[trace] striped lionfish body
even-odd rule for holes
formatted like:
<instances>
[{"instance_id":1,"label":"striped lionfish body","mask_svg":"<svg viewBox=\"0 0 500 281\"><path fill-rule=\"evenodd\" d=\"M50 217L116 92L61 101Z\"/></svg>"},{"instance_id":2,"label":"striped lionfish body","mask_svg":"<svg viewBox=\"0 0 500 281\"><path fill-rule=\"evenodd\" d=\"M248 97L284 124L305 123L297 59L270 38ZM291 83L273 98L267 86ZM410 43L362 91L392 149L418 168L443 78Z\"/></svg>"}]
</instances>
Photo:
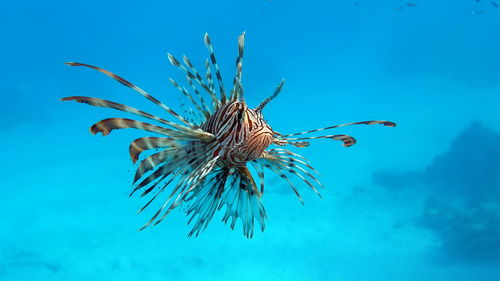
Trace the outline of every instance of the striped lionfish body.
<instances>
[{"instance_id":1,"label":"striped lionfish body","mask_svg":"<svg viewBox=\"0 0 500 281\"><path fill-rule=\"evenodd\" d=\"M182 63L169 53L168 60L186 75L189 90L170 78L170 82L192 103L199 117L197 121L190 121L178 114L169 107L139 87L108 71L92 65L70 62L69 66L83 66L97 70L137 92L167 112L172 121L145 112L123 104L97 98L77 96L62 98L63 101L74 101L100 107L106 107L127 112L152 122L147 122L123 118L110 118L99 121L90 128L91 133L107 135L115 129L134 128L157 135L138 138L130 144L129 151L133 163L138 163L133 182L133 189L130 195L141 191L141 197L150 196L149 201L138 211L141 212L153 202L160 201L160 206L152 217L140 230L152 224L157 225L174 209L183 203L187 205L186 214L194 225L189 235L197 235L206 228L216 211L224 210L223 222L229 222L233 230L238 218L242 221L244 235L249 238L253 237L254 221L257 220L263 232L265 225L266 213L261 200L264 190L264 170L270 170L286 181L301 201L301 197L293 182L296 177L310 187L319 195L317 187L321 185L312 172L316 172L305 158L282 147L286 146L305 147L309 145L308 140L325 138L342 141L345 147L355 144L354 137L343 135L302 136L302 135L349 125L370 125L377 124L394 127L395 123L387 121L365 121L327 127L319 129L284 135L274 131L263 118L262 109L279 94L284 84L283 79L272 95L264 100L254 109L249 108L245 102L241 83L244 40L244 33L238 37L238 55L236 61L236 70L231 91L227 95L209 36L205 34L204 39L210 58L205 61L205 72L201 75L187 57L183 56ZM213 71L216 78L218 89L214 86ZM255 183L253 174L257 175L260 184ZM273 144L279 147L267 149Z\"/></svg>"}]
</instances>

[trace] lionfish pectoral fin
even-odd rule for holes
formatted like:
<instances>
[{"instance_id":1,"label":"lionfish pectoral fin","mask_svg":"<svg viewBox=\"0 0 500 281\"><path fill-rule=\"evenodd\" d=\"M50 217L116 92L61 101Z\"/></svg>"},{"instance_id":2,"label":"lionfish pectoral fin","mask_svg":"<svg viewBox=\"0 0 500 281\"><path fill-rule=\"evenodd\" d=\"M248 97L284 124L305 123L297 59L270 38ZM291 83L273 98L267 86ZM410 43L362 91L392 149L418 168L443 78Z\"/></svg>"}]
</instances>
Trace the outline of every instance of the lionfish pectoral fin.
<instances>
[{"instance_id":1,"label":"lionfish pectoral fin","mask_svg":"<svg viewBox=\"0 0 500 281\"><path fill-rule=\"evenodd\" d=\"M310 146L310 141L304 141L302 140L322 139L326 138L329 139L342 141L344 146L347 147L351 146L356 143L356 141L353 136L343 135L326 135L324 136L311 137L291 138L283 138L279 137L273 139L273 144L280 146L292 145L293 146L301 148Z\"/></svg>"},{"instance_id":2,"label":"lionfish pectoral fin","mask_svg":"<svg viewBox=\"0 0 500 281\"><path fill-rule=\"evenodd\" d=\"M298 141L294 142L283 139L277 139L272 142L275 144L281 146L290 145L301 148L306 147L310 145L310 142L304 141Z\"/></svg>"},{"instance_id":3,"label":"lionfish pectoral fin","mask_svg":"<svg viewBox=\"0 0 500 281\"><path fill-rule=\"evenodd\" d=\"M264 191L264 172L262 163L261 163L256 160L254 160L250 162L254 168L257 172L259 179L260 186L260 190L261 196L263 195Z\"/></svg>"},{"instance_id":4,"label":"lionfish pectoral fin","mask_svg":"<svg viewBox=\"0 0 500 281\"><path fill-rule=\"evenodd\" d=\"M322 187L322 185L307 169L317 173L315 169L307 163L305 158L299 155L284 149L273 149L266 151L261 158L256 160L262 162L264 167L269 169L286 181L290 186L299 199L302 204L304 204L303 200L295 186L285 173L291 174L299 178L305 183L320 197L322 197L315 185ZM313 182L310 181L311 178Z\"/></svg>"},{"instance_id":5,"label":"lionfish pectoral fin","mask_svg":"<svg viewBox=\"0 0 500 281\"><path fill-rule=\"evenodd\" d=\"M346 126L355 125L375 125L380 124L384 126L392 127L396 127L396 123L390 121L378 120L375 120L371 121L365 121L349 123L338 125L331 126L318 129L289 134L283 135L284 134L279 134L280 137L287 138L293 136L317 132L320 131L332 129ZM307 138L299 138L302 139L309 139Z\"/></svg>"},{"instance_id":6,"label":"lionfish pectoral fin","mask_svg":"<svg viewBox=\"0 0 500 281\"><path fill-rule=\"evenodd\" d=\"M191 191L191 195L184 200L187 202L193 201L186 212L187 216L190 216L188 223L189 225L193 220L195 222L188 236L197 236L207 227L218 207L227 178L227 171L224 169L217 169L207 175L207 177L196 188Z\"/></svg>"},{"instance_id":7,"label":"lionfish pectoral fin","mask_svg":"<svg viewBox=\"0 0 500 281\"><path fill-rule=\"evenodd\" d=\"M303 147L309 145L309 142L304 142L304 140L323 139L329 139L342 141L344 146L347 147L354 145L356 143L356 139L354 137L347 135L329 135L306 137L292 137L331 129L352 125L374 125L379 124L390 127L395 127L396 123L388 121L376 120L374 121L366 121L350 123L339 125L332 126L296 133L286 135L275 133L277 137L274 142L279 145L285 145L289 144L298 147Z\"/></svg>"},{"instance_id":8,"label":"lionfish pectoral fin","mask_svg":"<svg viewBox=\"0 0 500 281\"><path fill-rule=\"evenodd\" d=\"M154 125L145 122L124 118L107 118L96 123L90 127L90 132L93 134L102 133L103 137L111 133L111 131L118 129L133 128L156 133L168 136L172 136L176 135L178 136L181 131L177 131Z\"/></svg>"},{"instance_id":9,"label":"lionfish pectoral fin","mask_svg":"<svg viewBox=\"0 0 500 281\"><path fill-rule=\"evenodd\" d=\"M135 164L139 158L142 153L147 150L156 149L167 147L176 147L181 146L176 141L170 138L164 137L143 137L137 139L130 143L129 148L129 153L133 163Z\"/></svg>"},{"instance_id":10,"label":"lionfish pectoral fin","mask_svg":"<svg viewBox=\"0 0 500 281\"><path fill-rule=\"evenodd\" d=\"M214 138L213 134L204 131L200 129L178 130L170 129L163 127L158 126L148 123L130 119L124 118L109 118L100 121L96 123L90 127L90 132L93 134L102 133L103 137L109 134L114 130L119 129L132 128L155 133L170 137L173 140L191 140L210 141Z\"/></svg>"},{"instance_id":11,"label":"lionfish pectoral fin","mask_svg":"<svg viewBox=\"0 0 500 281\"><path fill-rule=\"evenodd\" d=\"M234 229L237 219L240 218L242 222L244 235L248 238L252 238L254 231L254 221L257 220L262 231L265 229L265 220L267 217L264 207L261 201L261 195L253 179L249 170L245 167L239 167L232 171L226 168L218 168L208 175L203 183L193 190L191 196L185 201L193 201L187 212L190 217L189 222L196 221L194 227L188 236L197 236L207 225L216 210L220 210L225 204L226 208L222 221L226 223L231 219L230 228Z\"/></svg>"},{"instance_id":12,"label":"lionfish pectoral fin","mask_svg":"<svg viewBox=\"0 0 500 281\"><path fill-rule=\"evenodd\" d=\"M259 223L261 231L264 231L265 227L265 219L268 218L261 200L262 195L259 191L251 174L247 167L238 167L230 177L233 184L228 184L223 196L220 207L221 209L223 205L226 205L225 213L222 220L225 224L231 219L230 228L234 229L237 219L240 218L242 223L244 235L249 239L253 237L255 219Z\"/></svg>"},{"instance_id":13,"label":"lionfish pectoral fin","mask_svg":"<svg viewBox=\"0 0 500 281\"><path fill-rule=\"evenodd\" d=\"M194 125L171 109L166 105L161 102L157 99L142 89L121 77L111 72L96 66L91 65L82 63L72 62L68 62L65 64L72 66L82 66L90 68L98 71L112 78L121 84L132 89L140 94L146 98L166 111L171 115L189 127L193 127Z\"/></svg>"},{"instance_id":14,"label":"lionfish pectoral fin","mask_svg":"<svg viewBox=\"0 0 500 281\"><path fill-rule=\"evenodd\" d=\"M117 110L134 114L148 119L153 120L180 130L191 130L191 128L169 121L154 115L132 107L122 104L111 101L98 98L90 97L76 96L60 98L61 101L75 101L79 103L87 104L92 106L101 107L111 108Z\"/></svg>"},{"instance_id":15,"label":"lionfish pectoral fin","mask_svg":"<svg viewBox=\"0 0 500 281\"><path fill-rule=\"evenodd\" d=\"M260 198L262 195L257 187L257 186L254 179L249 170L247 167L238 167L236 172L240 174L240 177L244 178L244 180L249 186L248 185L246 186L248 191L253 192Z\"/></svg>"},{"instance_id":16,"label":"lionfish pectoral fin","mask_svg":"<svg viewBox=\"0 0 500 281\"><path fill-rule=\"evenodd\" d=\"M165 219L169 213L183 202L191 191L205 182L205 177L211 173L216 161L219 157L214 157L210 159L206 159L206 152L213 148L213 145L206 145L204 150L201 148L193 150L188 147L181 147L176 151L172 151L170 157L171 161L167 160L165 164L143 180L148 182L146 184L140 183L133 191L142 188L152 182L153 178L157 177L156 173L164 175L155 185L166 178L167 176L171 175L170 179L162 184L162 186L146 205L139 210L139 213L146 208L172 181L176 180L177 184L160 208L154 215L141 229L143 229L151 224L156 225ZM151 191L152 186L141 195L145 195ZM175 196L174 202L170 203ZM162 212L163 216L159 217Z\"/></svg>"},{"instance_id":17,"label":"lionfish pectoral fin","mask_svg":"<svg viewBox=\"0 0 500 281\"><path fill-rule=\"evenodd\" d=\"M263 161L263 167L264 167L272 171L281 178L285 180L289 185L291 187L295 194L304 206L304 202L300 194L293 183L290 180L285 173L285 169L282 169L282 165L280 165L273 159L269 157L264 157L266 158L260 158L257 160Z\"/></svg>"}]
</instances>

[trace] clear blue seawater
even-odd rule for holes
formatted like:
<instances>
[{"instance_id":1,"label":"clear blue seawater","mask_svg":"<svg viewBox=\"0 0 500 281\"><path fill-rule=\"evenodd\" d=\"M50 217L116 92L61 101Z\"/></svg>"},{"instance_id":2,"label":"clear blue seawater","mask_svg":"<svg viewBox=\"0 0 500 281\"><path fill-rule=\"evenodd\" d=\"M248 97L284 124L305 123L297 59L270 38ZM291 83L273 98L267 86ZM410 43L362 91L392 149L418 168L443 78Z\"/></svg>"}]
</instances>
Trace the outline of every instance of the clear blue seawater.
<instances>
[{"instance_id":1,"label":"clear blue seawater","mask_svg":"<svg viewBox=\"0 0 500 281\"><path fill-rule=\"evenodd\" d=\"M1 133L0 258L0 280L288 280L405 280L500 280L500 36L500 10L491 1L459 0L413 0L415 8L401 0L309 1L282 0L226 1L33 1L3 2L0 17L0 111L3 121ZM140 95L93 70L67 67L63 62L74 61L101 66L137 84L179 112L184 112L186 101L168 81L169 76L183 82L182 74L167 62L166 51L180 57L185 53L200 70L208 53L202 41L205 31L210 34L227 89L232 84L237 35L246 30L243 82L248 105L255 106L272 92L282 78L286 80L282 93L265 108L264 115L276 132L289 133L361 120L389 120L399 123L395 129L381 126L355 126L336 129L330 133L356 136L358 143L348 149L333 140L314 140L309 148L291 148L310 159L324 185L322 200L306 185L296 180L306 205L302 206L290 188L278 178L266 173L266 189L263 200L268 215L267 228L249 240L244 237L239 222L234 231L222 223L220 212L198 238L187 238L190 227L181 207L157 226L136 232L153 213L134 214L146 201L138 196L129 197L135 167L128 156L129 141L148 135L136 130L119 130L105 137L91 135L87 129L94 123L108 117L133 117L126 113L58 100L66 96L91 96L117 101L153 113L166 115Z\"/></svg>"}]
</instances>

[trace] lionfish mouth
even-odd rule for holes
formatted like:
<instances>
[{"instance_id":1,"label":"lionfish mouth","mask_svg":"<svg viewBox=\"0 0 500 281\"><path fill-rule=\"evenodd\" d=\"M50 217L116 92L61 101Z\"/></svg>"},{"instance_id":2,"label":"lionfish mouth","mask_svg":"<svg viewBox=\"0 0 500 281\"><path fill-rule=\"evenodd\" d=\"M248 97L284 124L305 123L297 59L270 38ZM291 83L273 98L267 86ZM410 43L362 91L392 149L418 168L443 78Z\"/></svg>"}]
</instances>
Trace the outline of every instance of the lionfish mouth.
<instances>
[{"instance_id":1,"label":"lionfish mouth","mask_svg":"<svg viewBox=\"0 0 500 281\"><path fill-rule=\"evenodd\" d=\"M92 134L101 133L104 137L116 129L133 128L149 132L155 135L138 138L130 144L129 151L133 164L138 163L133 182L133 189L130 195L141 191L141 197L150 196L149 200L138 212L142 211L152 203L162 200L158 209L147 223L138 230L160 223L173 210L181 204L188 205L186 212L189 218L188 223L195 223L187 236L196 236L207 227L215 213L225 207L222 221L229 224L233 230L239 217L242 223L244 236L251 238L254 232L254 221L258 222L262 231L265 227L266 212L261 200L264 193L264 171L269 170L286 181L302 203L302 199L294 183L297 179L307 185L321 197L317 189L321 184L312 173L318 173L304 157L281 147L285 146L306 147L311 139L329 139L341 141L346 148L356 142L353 137L341 134L313 136L304 135L350 125L372 125L377 124L394 127L395 123L387 121L364 121L332 126L290 134L281 134L273 130L263 118L262 111L269 102L278 96L284 84L282 79L272 95L262 101L254 110L246 105L241 81L245 32L238 37L238 54L232 88L227 93L209 36L205 33L204 42L209 52L209 58L205 62L205 72L201 75L187 57L183 56L182 63L172 55L168 54L169 62L185 74L189 90L171 78L169 80L177 90L191 102L197 120L191 121L178 114L165 104L137 86L115 74L101 68L83 63L69 62L69 66L83 66L99 71L135 91L166 111L169 120L126 105L98 98L78 96L66 97L62 101L74 101L100 107L106 107L129 113L151 121L147 122L123 118L107 118L96 123L89 128ZM211 73L215 73L217 88ZM254 179L254 174L259 180L259 186ZM272 144L278 147L269 149Z\"/></svg>"}]
</instances>

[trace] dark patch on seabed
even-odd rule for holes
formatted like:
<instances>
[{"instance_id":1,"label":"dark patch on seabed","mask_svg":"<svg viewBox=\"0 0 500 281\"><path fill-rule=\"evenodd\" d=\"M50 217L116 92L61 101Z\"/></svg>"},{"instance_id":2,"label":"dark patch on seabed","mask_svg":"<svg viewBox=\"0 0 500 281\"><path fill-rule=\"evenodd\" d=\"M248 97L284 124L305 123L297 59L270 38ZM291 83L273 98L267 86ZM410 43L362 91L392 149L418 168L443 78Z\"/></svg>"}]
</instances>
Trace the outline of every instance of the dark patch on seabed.
<instances>
[{"instance_id":1,"label":"dark patch on seabed","mask_svg":"<svg viewBox=\"0 0 500 281\"><path fill-rule=\"evenodd\" d=\"M10 251L3 249L3 254L0 261L0 278L6 277L10 271L27 270L32 270L35 268L46 270L54 274L58 273L60 270L60 266L56 262L48 260L39 254L33 251L23 250L14 250Z\"/></svg>"},{"instance_id":2,"label":"dark patch on seabed","mask_svg":"<svg viewBox=\"0 0 500 281\"><path fill-rule=\"evenodd\" d=\"M430 164L422 171L410 171L386 170L374 173L373 178L374 182L387 188L391 191L406 191L417 188L423 193L427 194L422 213L418 219L419 226L433 233L440 243L439 249L444 258L450 262L493 263L500 262L500 133L491 130L478 123L472 123L452 141L448 150L444 153L436 156Z\"/></svg>"}]
</instances>

